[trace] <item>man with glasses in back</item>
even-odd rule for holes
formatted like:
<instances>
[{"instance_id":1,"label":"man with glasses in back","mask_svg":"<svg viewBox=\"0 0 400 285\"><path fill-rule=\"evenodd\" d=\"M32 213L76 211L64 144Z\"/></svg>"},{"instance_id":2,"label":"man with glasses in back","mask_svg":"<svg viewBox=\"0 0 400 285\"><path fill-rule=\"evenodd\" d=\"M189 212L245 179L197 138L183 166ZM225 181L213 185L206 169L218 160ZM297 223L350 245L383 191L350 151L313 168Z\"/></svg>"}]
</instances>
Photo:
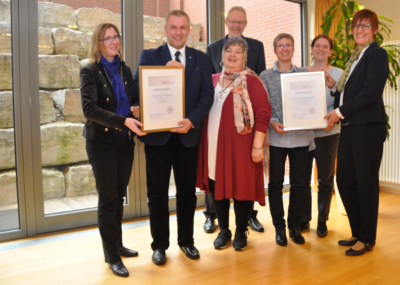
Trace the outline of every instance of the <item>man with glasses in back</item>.
<instances>
[{"instance_id":1,"label":"man with glasses in back","mask_svg":"<svg viewBox=\"0 0 400 285\"><path fill-rule=\"evenodd\" d=\"M222 70L222 51L224 43L228 38L235 37L242 37L248 43L249 49L247 60L247 67L259 74L266 69L263 43L255 39L245 37L242 35L244 30L247 25L247 18L245 9L240 6L234 6L229 10L225 20L225 24L228 29L228 34L223 38L214 42L207 46L206 53L211 57L212 65L212 73L220 73ZM206 194L205 202L206 204L206 210L203 212L206 217L206 221L204 225L204 231L207 233L213 233L216 228L215 221L216 217L211 196ZM262 224L257 219L257 211L253 209L249 218L249 224L252 230L260 232L264 231Z\"/></svg>"}]
</instances>

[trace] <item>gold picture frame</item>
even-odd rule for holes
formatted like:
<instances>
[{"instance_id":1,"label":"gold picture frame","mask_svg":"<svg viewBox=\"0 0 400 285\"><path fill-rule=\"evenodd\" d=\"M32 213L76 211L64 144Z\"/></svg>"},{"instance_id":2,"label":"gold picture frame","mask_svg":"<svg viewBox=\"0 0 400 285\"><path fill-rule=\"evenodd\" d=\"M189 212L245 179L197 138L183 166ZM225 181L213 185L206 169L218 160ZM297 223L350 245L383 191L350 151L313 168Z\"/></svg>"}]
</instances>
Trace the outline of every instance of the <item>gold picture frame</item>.
<instances>
[{"instance_id":1,"label":"gold picture frame","mask_svg":"<svg viewBox=\"0 0 400 285\"><path fill-rule=\"evenodd\" d=\"M141 121L143 124L142 131L147 133L167 131L179 127L178 122L185 118L185 72L184 67L150 66L139 66L140 90L140 111Z\"/></svg>"},{"instance_id":2,"label":"gold picture frame","mask_svg":"<svg viewBox=\"0 0 400 285\"><path fill-rule=\"evenodd\" d=\"M327 120L323 119L327 112L325 82L324 72L301 72L297 73L289 73L281 74L282 105L284 130L292 130L315 129L325 128L327 125Z\"/></svg>"}]
</instances>

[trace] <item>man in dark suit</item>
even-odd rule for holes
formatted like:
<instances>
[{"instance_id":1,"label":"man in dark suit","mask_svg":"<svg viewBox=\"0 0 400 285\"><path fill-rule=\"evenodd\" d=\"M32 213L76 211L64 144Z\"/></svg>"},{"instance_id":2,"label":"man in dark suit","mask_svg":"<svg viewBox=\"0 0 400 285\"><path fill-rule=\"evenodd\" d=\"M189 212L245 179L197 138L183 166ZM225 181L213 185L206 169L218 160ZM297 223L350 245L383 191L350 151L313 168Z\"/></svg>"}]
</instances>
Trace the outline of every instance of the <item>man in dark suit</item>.
<instances>
[{"instance_id":1,"label":"man in dark suit","mask_svg":"<svg viewBox=\"0 0 400 285\"><path fill-rule=\"evenodd\" d=\"M158 66L162 65L180 67L185 67L185 104L186 118L176 123L181 126L170 131L151 133L139 138L145 143L147 190L150 219L150 226L153 239L151 246L154 252L152 258L153 262L158 265L164 264L166 260L165 250L169 248L169 220L168 195L171 167L173 168L176 186L176 206L178 230L178 244L188 258L195 259L200 257L199 253L194 244L193 231L194 215L197 199L195 194L198 148L201 131L201 124L208 114L213 102L214 91L211 74L211 66L209 56L200 51L187 47L186 43L190 30L190 19L184 11L174 10L167 14L164 28L168 43L155 49L144 50L141 55L139 66ZM132 83L133 93L135 97L139 98L139 70L137 69Z\"/></svg>"},{"instance_id":2,"label":"man in dark suit","mask_svg":"<svg viewBox=\"0 0 400 285\"><path fill-rule=\"evenodd\" d=\"M214 42L207 46L206 53L211 57L212 65L212 73L220 73L222 70L221 62L222 60L222 49L225 42L228 38L233 37L241 37L245 39L248 44L249 48L247 60L247 67L248 67L259 75L262 71L266 70L265 59L264 47L263 43L255 39L249 38L242 35L244 30L247 25L246 10L242 7L238 6L234 6L229 10L227 15L225 19L225 24L228 29L228 34L223 38Z\"/></svg>"},{"instance_id":3,"label":"man in dark suit","mask_svg":"<svg viewBox=\"0 0 400 285\"><path fill-rule=\"evenodd\" d=\"M223 46L226 40L231 37L241 37L245 39L248 44L249 48L247 59L247 67L248 67L259 75L262 71L266 70L265 61L264 48L263 43L255 39L244 37L242 34L247 24L246 10L240 6L234 6L229 10L225 20L225 24L228 29L228 35L221 39L214 42L207 46L206 53L211 57L212 65L212 74L222 72L222 68L221 64L222 60L222 52ZM213 233L216 228L215 221L216 217L211 196L206 194L205 202L206 204L206 209L204 212L206 219L204 226L204 231L207 233ZM263 226L257 219L257 211L253 209L249 218L249 224L252 229L259 232L263 232L264 230Z\"/></svg>"}]
</instances>

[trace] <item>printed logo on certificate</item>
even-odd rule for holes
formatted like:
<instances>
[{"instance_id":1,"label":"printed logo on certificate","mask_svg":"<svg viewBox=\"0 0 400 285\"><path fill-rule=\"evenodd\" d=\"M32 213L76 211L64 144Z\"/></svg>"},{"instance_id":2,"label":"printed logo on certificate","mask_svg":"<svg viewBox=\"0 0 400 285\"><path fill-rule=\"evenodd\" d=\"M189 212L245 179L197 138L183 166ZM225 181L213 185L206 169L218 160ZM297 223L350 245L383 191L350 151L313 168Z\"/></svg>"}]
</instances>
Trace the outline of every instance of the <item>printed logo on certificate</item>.
<instances>
[{"instance_id":1,"label":"printed logo on certificate","mask_svg":"<svg viewBox=\"0 0 400 285\"><path fill-rule=\"evenodd\" d=\"M147 132L158 132L170 130L179 126L178 122L182 120L185 116L184 75L184 68L160 66L139 66L140 92L140 107L141 121L143 124L142 131Z\"/></svg>"},{"instance_id":2,"label":"printed logo on certificate","mask_svg":"<svg viewBox=\"0 0 400 285\"><path fill-rule=\"evenodd\" d=\"M328 121L323 119L327 112L326 102L325 79L324 72L299 72L297 73L291 73L281 74L282 101L283 123L285 126L284 130L293 130L312 129L325 128Z\"/></svg>"}]
</instances>

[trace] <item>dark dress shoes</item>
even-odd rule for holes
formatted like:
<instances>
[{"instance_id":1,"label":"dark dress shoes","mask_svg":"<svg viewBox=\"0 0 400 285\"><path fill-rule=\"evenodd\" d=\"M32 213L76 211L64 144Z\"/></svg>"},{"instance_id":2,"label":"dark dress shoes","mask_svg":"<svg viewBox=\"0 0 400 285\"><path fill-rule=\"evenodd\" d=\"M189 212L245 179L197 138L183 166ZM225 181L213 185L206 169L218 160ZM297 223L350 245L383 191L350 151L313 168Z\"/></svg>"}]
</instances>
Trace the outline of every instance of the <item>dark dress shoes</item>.
<instances>
[{"instance_id":1,"label":"dark dress shoes","mask_svg":"<svg viewBox=\"0 0 400 285\"><path fill-rule=\"evenodd\" d=\"M138 256L138 252L134 250L132 250L122 246L119 250L120 250L120 255L124 257L136 257Z\"/></svg>"},{"instance_id":2,"label":"dark dress shoes","mask_svg":"<svg viewBox=\"0 0 400 285\"><path fill-rule=\"evenodd\" d=\"M308 230L310 227L310 223L309 221L307 222L302 222L300 225L300 232L302 232Z\"/></svg>"},{"instance_id":3,"label":"dark dress shoes","mask_svg":"<svg viewBox=\"0 0 400 285\"><path fill-rule=\"evenodd\" d=\"M287 241L286 230L284 229L276 229L276 243L281 246L285 246L287 245Z\"/></svg>"},{"instance_id":4,"label":"dark dress shoes","mask_svg":"<svg viewBox=\"0 0 400 285\"><path fill-rule=\"evenodd\" d=\"M318 222L317 231L318 238L319 237L321 238L327 236L328 232L327 225L326 227L326 222Z\"/></svg>"},{"instance_id":5,"label":"dark dress shoes","mask_svg":"<svg viewBox=\"0 0 400 285\"><path fill-rule=\"evenodd\" d=\"M375 246L375 242L371 243L364 243L363 241L364 246L365 247L360 250L353 250L352 248L346 251L346 255L353 256L357 256L362 255L366 252L368 251L372 251L374 246Z\"/></svg>"},{"instance_id":6,"label":"dark dress shoes","mask_svg":"<svg viewBox=\"0 0 400 285\"><path fill-rule=\"evenodd\" d=\"M153 252L152 259L153 263L157 265L161 265L165 264L167 260L165 250L163 249L157 249Z\"/></svg>"},{"instance_id":7,"label":"dark dress shoes","mask_svg":"<svg viewBox=\"0 0 400 285\"><path fill-rule=\"evenodd\" d=\"M206 220L204 224L203 228L206 233L213 233L216 229L217 226L215 224L215 219L213 218L206 218Z\"/></svg>"},{"instance_id":8,"label":"dark dress shoes","mask_svg":"<svg viewBox=\"0 0 400 285\"><path fill-rule=\"evenodd\" d=\"M301 233L300 229L289 229L289 234L292 239L293 237L293 241L298 244L304 244L305 242L305 240Z\"/></svg>"},{"instance_id":9,"label":"dark dress shoes","mask_svg":"<svg viewBox=\"0 0 400 285\"><path fill-rule=\"evenodd\" d=\"M109 267L112 271L114 275L122 277L128 277L129 275L129 273L127 269L121 261L119 261L115 263L109 263Z\"/></svg>"},{"instance_id":10,"label":"dark dress shoes","mask_svg":"<svg viewBox=\"0 0 400 285\"><path fill-rule=\"evenodd\" d=\"M194 245L191 245L187 246L183 246L179 248L185 253L188 258L192 259L196 259L200 258L200 255L198 250Z\"/></svg>"},{"instance_id":11,"label":"dark dress shoes","mask_svg":"<svg viewBox=\"0 0 400 285\"><path fill-rule=\"evenodd\" d=\"M339 240L338 243L339 245L344 246L352 246L356 244L358 240L359 239L355 239L353 240Z\"/></svg>"},{"instance_id":12,"label":"dark dress shoes","mask_svg":"<svg viewBox=\"0 0 400 285\"><path fill-rule=\"evenodd\" d=\"M260 223L256 217L250 217L248 221L248 225L249 225L251 229L257 232L264 232L264 228L262 224Z\"/></svg>"},{"instance_id":13,"label":"dark dress shoes","mask_svg":"<svg viewBox=\"0 0 400 285\"><path fill-rule=\"evenodd\" d=\"M317 233L318 237L322 238L326 236L327 236L328 232L327 230L318 230L317 228Z\"/></svg>"}]
</instances>

